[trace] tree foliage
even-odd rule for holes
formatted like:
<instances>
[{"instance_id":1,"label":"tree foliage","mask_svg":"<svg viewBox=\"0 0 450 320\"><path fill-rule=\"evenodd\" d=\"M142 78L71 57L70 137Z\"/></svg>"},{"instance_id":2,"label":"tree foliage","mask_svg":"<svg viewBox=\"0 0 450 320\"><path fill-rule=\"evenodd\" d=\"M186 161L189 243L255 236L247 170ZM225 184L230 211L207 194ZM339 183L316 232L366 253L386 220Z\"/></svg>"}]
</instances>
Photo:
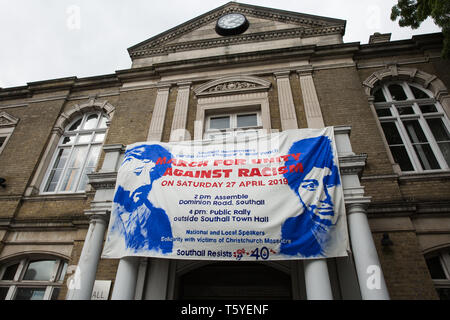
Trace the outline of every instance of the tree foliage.
<instances>
[{"instance_id":1,"label":"tree foliage","mask_svg":"<svg viewBox=\"0 0 450 320\"><path fill-rule=\"evenodd\" d=\"M391 18L392 22L399 18L399 23L400 27L409 26L414 29L417 29L423 21L430 17L434 20L435 24L441 27L444 37L444 44L442 54L443 57L448 59L450 52L450 0L398 0L398 4L392 7Z\"/></svg>"}]
</instances>

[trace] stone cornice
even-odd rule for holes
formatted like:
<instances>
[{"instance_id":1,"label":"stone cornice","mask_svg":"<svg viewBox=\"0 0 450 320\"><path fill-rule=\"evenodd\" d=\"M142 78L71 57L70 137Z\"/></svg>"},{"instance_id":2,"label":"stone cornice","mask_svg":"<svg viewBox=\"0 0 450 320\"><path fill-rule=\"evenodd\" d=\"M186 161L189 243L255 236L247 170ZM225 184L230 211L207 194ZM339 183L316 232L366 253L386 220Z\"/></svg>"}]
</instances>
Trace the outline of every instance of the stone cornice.
<instances>
[{"instance_id":1,"label":"stone cornice","mask_svg":"<svg viewBox=\"0 0 450 320\"><path fill-rule=\"evenodd\" d=\"M443 216L445 215L450 216L450 201L430 202L403 202L382 203L371 203L368 209L368 214L378 217L383 217L402 216L413 217L416 215L428 215L426 216L434 215Z\"/></svg>"},{"instance_id":2,"label":"stone cornice","mask_svg":"<svg viewBox=\"0 0 450 320\"><path fill-rule=\"evenodd\" d=\"M307 29L303 27L297 28L257 33L247 34L231 37L224 37L186 42L166 45L162 46L150 46L148 45L130 52L130 57L133 59L153 56L166 55L172 52L178 52L196 50L201 50L225 46L244 44L266 41L271 41L292 38L303 38L323 35L336 34L342 34L346 27L339 25L314 28L309 28Z\"/></svg>"},{"instance_id":3,"label":"stone cornice","mask_svg":"<svg viewBox=\"0 0 450 320\"><path fill-rule=\"evenodd\" d=\"M443 38L442 33L433 33L431 34L427 34L414 36L410 39L398 40L394 41L361 45L359 50L355 57L357 60L361 59L361 60L373 57L391 57L395 55L400 55L406 53L410 55L415 53L421 55L422 55L424 50L441 50Z\"/></svg>"},{"instance_id":4,"label":"stone cornice","mask_svg":"<svg viewBox=\"0 0 450 320\"><path fill-rule=\"evenodd\" d=\"M0 101L12 100L21 98L24 99L29 99L23 103L17 103L0 107L1 108L7 108L28 106L31 103L36 103L55 100L70 100L70 92L93 89L113 87L118 87L122 84L120 78L115 74L109 74L107 75L103 75L83 78L71 77L66 78L45 80L29 83L25 86L6 88L0 89ZM43 95L38 98L33 97L37 94L49 94L47 95ZM56 93L52 95L53 91ZM60 91L66 91L65 93Z\"/></svg>"},{"instance_id":5,"label":"stone cornice","mask_svg":"<svg viewBox=\"0 0 450 320\"><path fill-rule=\"evenodd\" d=\"M77 80L77 77L68 77L66 78L55 79L53 80L48 80L33 82L28 83L28 90L32 92L33 93L40 93L52 91L66 90L70 90Z\"/></svg>"},{"instance_id":6,"label":"stone cornice","mask_svg":"<svg viewBox=\"0 0 450 320\"><path fill-rule=\"evenodd\" d=\"M55 219L49 218L45 219L22 219L18 220L12 219L0 219L0 230L21 231L38 231L44 229L47 231L76 230L80 227L85 227L88 225L88 221L84 215L79 215L81 216L62 218ZM18 244L25 244L15 241L11 243Z\"/></svg>"}]
</instances>

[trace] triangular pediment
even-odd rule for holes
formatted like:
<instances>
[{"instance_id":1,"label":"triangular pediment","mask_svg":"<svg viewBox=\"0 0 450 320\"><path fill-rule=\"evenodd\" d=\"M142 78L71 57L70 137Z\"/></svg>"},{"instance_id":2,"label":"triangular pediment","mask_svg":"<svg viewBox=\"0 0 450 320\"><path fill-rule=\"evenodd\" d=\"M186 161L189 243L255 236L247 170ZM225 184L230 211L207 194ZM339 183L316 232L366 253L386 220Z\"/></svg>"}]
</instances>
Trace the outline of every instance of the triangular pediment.
<instances>
[{"instance_id":1,"label":"triangular pediment","mask_svg":"<svg viewBox=\"0 0 450 320\"><path fill-rule=\"evenodd\" d=\"M19 119L5 112L0 112L0 127L9 127L17 125Z\"/></svg>"},{"instance_id":2,"label":"triangular pediment","mask_svg":"<svg viewBox=\"0 0 450 320\"><path fill-rule=\"evenodd\" d=\"M256 6L233 2L230 2L222 6L134 46L128 49L130 56L133 60L146 57L165 55L169 53L210 48L222 46L227 46L238 43L242 44L247 43L269 41L292 38L303 38L315 36L335 34L344 35L346 20L335 19ZM245 15L249 22L249 27L244 33L234 36L220 36L215 31L215 26L218 19L228 13L240 13Z\"/></svg>"}]
</instances>

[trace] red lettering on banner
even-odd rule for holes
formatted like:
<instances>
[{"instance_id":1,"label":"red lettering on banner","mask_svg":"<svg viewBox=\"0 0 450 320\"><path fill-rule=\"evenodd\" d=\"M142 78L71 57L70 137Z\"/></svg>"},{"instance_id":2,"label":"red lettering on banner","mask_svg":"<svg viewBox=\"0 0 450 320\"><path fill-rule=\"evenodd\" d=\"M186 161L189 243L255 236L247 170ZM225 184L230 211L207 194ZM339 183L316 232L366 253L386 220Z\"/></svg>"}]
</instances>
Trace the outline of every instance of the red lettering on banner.
<instances>
[{"instance_id":1,"label":"red lettering on banner","mask_svg":"<svg viewBox=\"0 0 450 320\"><path fill-rule=\"evenodd\" d=\"M290 172L303 172L303 167L302 163L297 163L299 164L294 165L296 166L292 165L290 166L289 169Z\"/></svg>"}]
</instances>

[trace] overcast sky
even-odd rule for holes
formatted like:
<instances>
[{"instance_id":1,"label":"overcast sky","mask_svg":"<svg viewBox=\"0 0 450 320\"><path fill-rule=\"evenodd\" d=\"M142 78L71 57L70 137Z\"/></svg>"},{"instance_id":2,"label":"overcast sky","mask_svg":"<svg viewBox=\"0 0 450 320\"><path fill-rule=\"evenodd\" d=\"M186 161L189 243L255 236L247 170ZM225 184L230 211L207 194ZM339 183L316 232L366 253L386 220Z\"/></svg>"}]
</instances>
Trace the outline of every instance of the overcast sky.
<instances>
[{"instance_id":1,"label":"overcast sky","mask_svg":"<svg viewBox=\"0 0 450 320\"><path fill-rule=\"evenodd\" d=\"M128 55L127 48L229 2L228 0L46 0L0 0L0 87L22 86L29 82L74 76L86 77L113 73L117 70L127 69L132 65ZM437 32L441 30L429 19L417 30L398 27L398 23L390 20L390 9L398 0L247 0L238 2L315 15L347 20L346 33L343 41L367 43L370 35L375 32L392 33L392 40L410 39L412 35Z\"/></svg>"}]
</instances>

